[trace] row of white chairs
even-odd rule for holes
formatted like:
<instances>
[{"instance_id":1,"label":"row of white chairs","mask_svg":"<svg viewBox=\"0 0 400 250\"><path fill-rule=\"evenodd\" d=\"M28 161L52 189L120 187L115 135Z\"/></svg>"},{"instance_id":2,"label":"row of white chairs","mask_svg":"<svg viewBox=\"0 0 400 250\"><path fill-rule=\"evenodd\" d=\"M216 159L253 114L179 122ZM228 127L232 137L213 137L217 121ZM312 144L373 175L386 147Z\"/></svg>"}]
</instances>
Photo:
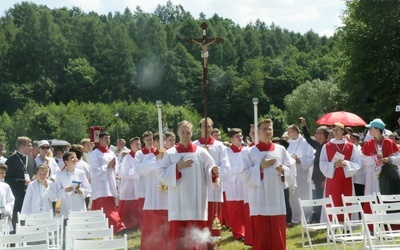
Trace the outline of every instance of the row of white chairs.
<instances>
[{"instance_id":1,"label":"row of white chairs","mask_svg":"<svg viewBox=\"0 0 400 250\"><path fill-rule=\"evenodd\" d=\"M17 243L18 246L22 244L25 247L37 247L28 245L28 238L24 235L29 235L33 233L41 233L45 232L46 236L45 240L46 244L46 248L37 248L40 249L49 249L62 250L64 245L66 250L75 249L127 249L127 235L120 239L114 239L113 230L113 226L109 227L108 222L102 209L91 211L70 211L69 218L67 224L64 228L64 217L53 218L52 211L44 213L34 214L29 215L19 214L16 230L17 234L27 241L22 243L16 241L15 235L0 235L0 242L7 242L9 243L0 245L0 247L9 247L9 244L13 244ZM65 228L65 242L63 242L64 236L64 230Z\"/></svg>"},{"instance_id":2,"label":"row of white chairs","mask_svg":"<svg viewBox=\"0 0 400 250\"><path fill-rule=\"evenodd\" d=\"M356 246L355 242L360 241L364 249L377 249L380 244L388 248L399 247L394 240L395 236L400 235L400 231L395 233L392 229L391 224L398 222L400 225L400 214L386 216L386 212L393 212L400 211L400 203L396 204L395 202L400 202L400 195L383 195L377 194L362 196L342 196L344 207L334 207L333 202L331 197L315 200L303 200L299 199L302 220L301 224L302 248L309 247L313 250L313 244L310 233L322 230L327 231L327 247L332 242L336 250L338 242L346 243L351 240L354 248ZM322 207L325 215L322 219L320 223L309 223L307 222L304 210L308 208L318 206ZM364 214L362 208L362 203L369 203L374 214ZM374 230L379 230L378 236L371 236L375 233L368 231L374 225ZM345 223L339 223L338 216L341 213L340 217L344 217ZM354 219L358 213L363 216L360 218ZM392 244L388 245L388 239L392 239ZM305 237L307 237L308 245L305 241ZM361 230L352 230L361 227ZM346 250L346 244L342 247ZM346 210L347 216L343 215ZM389 233L393 237L389 238ZM385 234L385 238L380 236ZM348 215L353 213L353 216ZM397 216L396 220L393 219Z\"/></svg>"}]
</instances>

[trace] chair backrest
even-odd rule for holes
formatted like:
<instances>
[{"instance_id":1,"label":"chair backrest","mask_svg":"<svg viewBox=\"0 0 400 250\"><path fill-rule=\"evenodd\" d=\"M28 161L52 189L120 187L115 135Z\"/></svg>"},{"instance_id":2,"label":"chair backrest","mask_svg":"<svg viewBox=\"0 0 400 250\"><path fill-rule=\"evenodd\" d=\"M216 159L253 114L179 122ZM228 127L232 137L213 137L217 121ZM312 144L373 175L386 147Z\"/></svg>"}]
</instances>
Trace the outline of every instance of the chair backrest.
<instances>
[{"instance_id":1,"label":"chair backrest","mask_svg":"<svg viewBox=\"0 0 400 250\"><path fill-rule=\"evenodd\" d=\"M121 249L127 250L128 248L127 237L126 233L123 238L118 239L104 240L82 240L74 239L73 242L74 249L87 250L110 249L114 249L112 250Z\"/></svg>"},{"instance_id":2,"label":"chair backrest","mask_svg":"<svg viewBox=\"0 0 400 250\"><path fill-rule=\"evenodd\" d=\"M64 225L64 218L62 215L61 217L51 218L52 219L40 218L27 218L25 221L25 226L33 226L45 224L54 223L58 222L60 226L60 227Z\"/></svg>"},{"instance_id":3,"label":"chair backrest","mask_svg":"<svg viewBox=\"0 0 400 250\"><path fill-rule=\"evenodd\" d=\"M2 248L4 247L0 247L0 250L11 250L9 249L16 250L48 250L49 248L49 244L45 243L44 244L32 245L28 245L20 247L11 247L13 248L8 247Z\"/></svg>"},{"instance_id":4,"label":"chair backrest","mask_svg":"<svg viewBox=\"0 0 400 250\"><path fill-rule=\"evenodd\" d=\"M299 197L299 201L300 207L309 207L320 206L327 205L329 204L333 206L333 203L332 198L330 195L329 197L320 199L308 200L301 200Z\"/></svg>"},{"instance_id":5,"label":"chair backrest","mask_svg":"<svg viewBox=\"0 0 400 250\"><path fill-rule=\"evenodd\" d=\"M67 225L68 229L102 229L107 228L109 227L108 222L108 220L104 220L104 221L91 222L75 223L69 223L68 221Z\"/></svg>"},{"instance_id":6,"label":"chair backrest","mask_svg":"<svg viewBox=\"0 0 400 250\"><path fill-rule=\"evenodd\" d=\"M74 217L85 217L83 218L92 217L99 217L103 215L104 213L102 208L99 210L81 211L70 211L69 216L69 218Z\"/></svg>"},{"instance_id":7,"label":"chair backrest","mask_svg":"<svg viewBox=\"0 0 400 250\"><path fill-rule=\"evenodd\" d=\"M366 237L368 241L369 248L367 249L372 249L371 246L375 245L374 241L372 239L371 235L374 235L380 238L378 242L383 242L383 240L382 236L387 232L391 233L391 226L390 226L394 221L398 221L399 217L399 214L363 214L363 227L365 231ZM371 228L367 226L369 225L373 225L373 231L371 232L370 230ZM396 249L400 249L398 244Z\"/></svg>"},{"instance_id":8,"label":"chair backrest","mask_svg":"<svg viewBox=\"0 0 400 250\"><path fill-rule=\"evenodd\" d=\"M396 213L400 212L400 203L384 203L382 204L373 204L371 205L371 209L373 214L381 214L392 213L396 212Z\"/></svg>"},{"instance_id":9,"label":"chair backrest","mask_svg":"<svg viewBox=\"0 0 400 250\"><path fill-rule=\"evenodd\" d=\"M354 213L363 213L363 211L360 204L356 204L356 205L347 206L335 207L330 207L324 206L328 227L331 232L330 233L334 234L333 230L335 229L335 225L343 224L344 228L344 230L352 231L352 227L351 214ZM339 218L343 218L343 222L339 220Z\"/></svg>"},{"instance_id":10,"label":"chair backrest","mask_svg":"<svg viewBox=\"0 0 400 250\"><path fill-rule=\"evenodd\" d=\"M362 205L363 203L376 204L377 204L377 197L375 193L374 193L370 195L358 196L344 196L342 193L342 199L344 206L347 206L347 204L353 204L351 205L358 204Z\"/></svg>"},{"instance_id":11,"label":"chair backrest","mask_svg":"<svg viewBox=\"0 0 400 250\"><path fill-rule=\"evenodd\" d=\"M51 218L53 219L35 218L27 218L25 221L24 226L19 226L21 229L19 230L27 230L34 229L43 230L46 228L48 228L50 234L49 235L50 245L52 246L54 245L57 249L61 249L62 247L64 235L64 218L62 215L61 217ZM25 227L30 227L28 228L23 228Z\"/></svg>"},{"instance_id":12,"label":"chair backrest","mask_svg":"<svg viewBox=\"0 0 400 250\"><path fill-rule=\"evenodd\" d=\"M7 244L16 244L16 246L23 245L21 244L25 245L26 243L35 242L40 242L44 241L48 243L48 230L36 232L20 234L0 235L0 244L6 245Z\"/></svg>"},{"instance_id":13,"label":"chair backrest","mask_svg":"<svg viewBox=\"0 0 400 250\"><path fill-rule=\"evenodd\" d=\"M400 194L394 195L383 195L380 193L378 193L379 202L381 203L390 202L400 202Z\"/></svg>"},{"instance_id":14,"label":"chair backrest","mask_svg":"<svg viewBox=\"0 0 400 250\"><path fill-rule=\"evenodd\" d=\"M104 222L106 221L106 217L105 214L100 215L102 216L90 217L85 217L87 218L81 217L72 217L70 216L68 220L68 225L75 224L87 223L100 222Z\"/></svg>"},{"instance_id":15,"label":"chair backrest","mask_svg":"<svg viewBox=\"0 0 400 250\"><path fill-rule=\"evenodd\" d=\"M78 239L92 239L101 238L104 240L108 240L113 239L113 225L109 228L105 228L85 229L71 229L69 225L66 228L66 250L72 249L71 248L72 244L72 240L73 238Z\"/></svg>"},{"instance_id":16,"label":"chair backrest","mask_svg":"<svg viewBox=\"0 0 400 250\"><path fill-rule=\"evenodd\" d=\"M29 214L23 214L19 212L17 213L18 223L22 224L21 223L21 221L25 221L28 218L40 218L49 219L53 218L53 210L48 211L50 212L37 213Z\"/></svg>"},{"instance_id":17,"label":"chair backrest","mask_svg":"<svg viewBox=\"0 0 400 250\"><path fill-rule=\"evenodd\" d=\"M56 220L54 221L50 220L46 223L48 224L32 225L22 226L17 223L16 228L16 233L19 234L27 233L44 231L48 230L49 233L48 236L49 243L52 249L62 249L63 233L63 229L60 225L60 222Z\"/></svg>"},{"instance_id":18,"label":"chair backrest","mask_svg":"<svg viewBox=\"0 0 400 250\"><path fill-rule=\"evenodd\" d=\"M318 206L324 206L328 205L333 206L333 201L331 196L325 198L310 200L301 200L299 197L299 201L301 216L301 220L302 226L307 228L307 220L304 209Z\"/></svg>"}]
</instances>

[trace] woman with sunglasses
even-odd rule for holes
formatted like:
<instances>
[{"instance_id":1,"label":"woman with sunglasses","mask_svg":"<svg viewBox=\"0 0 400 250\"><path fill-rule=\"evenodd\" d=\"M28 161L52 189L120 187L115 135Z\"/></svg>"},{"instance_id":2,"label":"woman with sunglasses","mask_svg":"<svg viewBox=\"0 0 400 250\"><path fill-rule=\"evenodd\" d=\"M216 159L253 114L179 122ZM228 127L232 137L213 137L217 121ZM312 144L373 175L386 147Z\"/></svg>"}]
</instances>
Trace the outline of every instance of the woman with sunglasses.
<instances>
[{"instance_id":1,"label":"woman with sunglasses","mask_svg":"<svg viewBox=\"0 0 400 250\"><path fill-rule=\"evenodd\" d=\"M40 140L38 144L39 150L39 154L35 159L36 164L37 166L46 165L49 167L49 173L48 177L53 181L54 181L57 174L60 170L57 163L53 157L53 155L49 142L46 140Z\"/></svg>"}]
</instances>

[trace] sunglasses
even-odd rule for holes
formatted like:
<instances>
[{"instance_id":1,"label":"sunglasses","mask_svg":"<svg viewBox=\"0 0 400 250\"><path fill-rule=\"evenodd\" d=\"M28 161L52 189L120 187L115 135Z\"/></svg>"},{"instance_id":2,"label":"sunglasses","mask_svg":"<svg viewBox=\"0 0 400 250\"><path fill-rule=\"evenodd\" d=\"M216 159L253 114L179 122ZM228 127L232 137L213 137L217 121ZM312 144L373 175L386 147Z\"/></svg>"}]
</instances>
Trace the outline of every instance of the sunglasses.
<instances>
[{"instance_id":1,"label":"sunglasses","mask_svg":"<svg viewBox=\"0 0 400 250\"><path fill-rule=\"evenodd\" d=\"M50 146L44 146L46 147L41 147L41 149L50 149Z\"/></svg>"}]
</instances>

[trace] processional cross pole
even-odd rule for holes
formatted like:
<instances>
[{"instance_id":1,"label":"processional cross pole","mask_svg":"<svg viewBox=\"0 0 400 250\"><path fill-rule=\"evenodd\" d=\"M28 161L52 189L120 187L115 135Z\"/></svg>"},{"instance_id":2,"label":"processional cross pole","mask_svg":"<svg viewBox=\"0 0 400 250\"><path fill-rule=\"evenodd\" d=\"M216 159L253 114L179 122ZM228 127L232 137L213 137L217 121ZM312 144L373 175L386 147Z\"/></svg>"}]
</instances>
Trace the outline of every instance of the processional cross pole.
<instances>
[{"instance_id":1,"label":"processional cross pole","mask_svg":"<svg viewBox=\"0 0 400 250\"><path fill-rule=\"evenodd\" d=\"M190 44L195 43L200 45L202 49L201 52L201 56L203 60L202 66L203 68L203 85L202 83L203 88L204 104L204 108L205 128L207 128L207 99L208 101L207 94L208 89L207 62L209 53L208 52L208 46L214 43L218 43L222 42L222 38L218 37L212 38L208 38L207 35L207 29L208 25L204 22L199 26L202 28L202 38L194 38L190 37L189 42ZM207 146L208 137L207 133L207 129L205 129L205 146Z\"/></svg>"}]
</instances>

